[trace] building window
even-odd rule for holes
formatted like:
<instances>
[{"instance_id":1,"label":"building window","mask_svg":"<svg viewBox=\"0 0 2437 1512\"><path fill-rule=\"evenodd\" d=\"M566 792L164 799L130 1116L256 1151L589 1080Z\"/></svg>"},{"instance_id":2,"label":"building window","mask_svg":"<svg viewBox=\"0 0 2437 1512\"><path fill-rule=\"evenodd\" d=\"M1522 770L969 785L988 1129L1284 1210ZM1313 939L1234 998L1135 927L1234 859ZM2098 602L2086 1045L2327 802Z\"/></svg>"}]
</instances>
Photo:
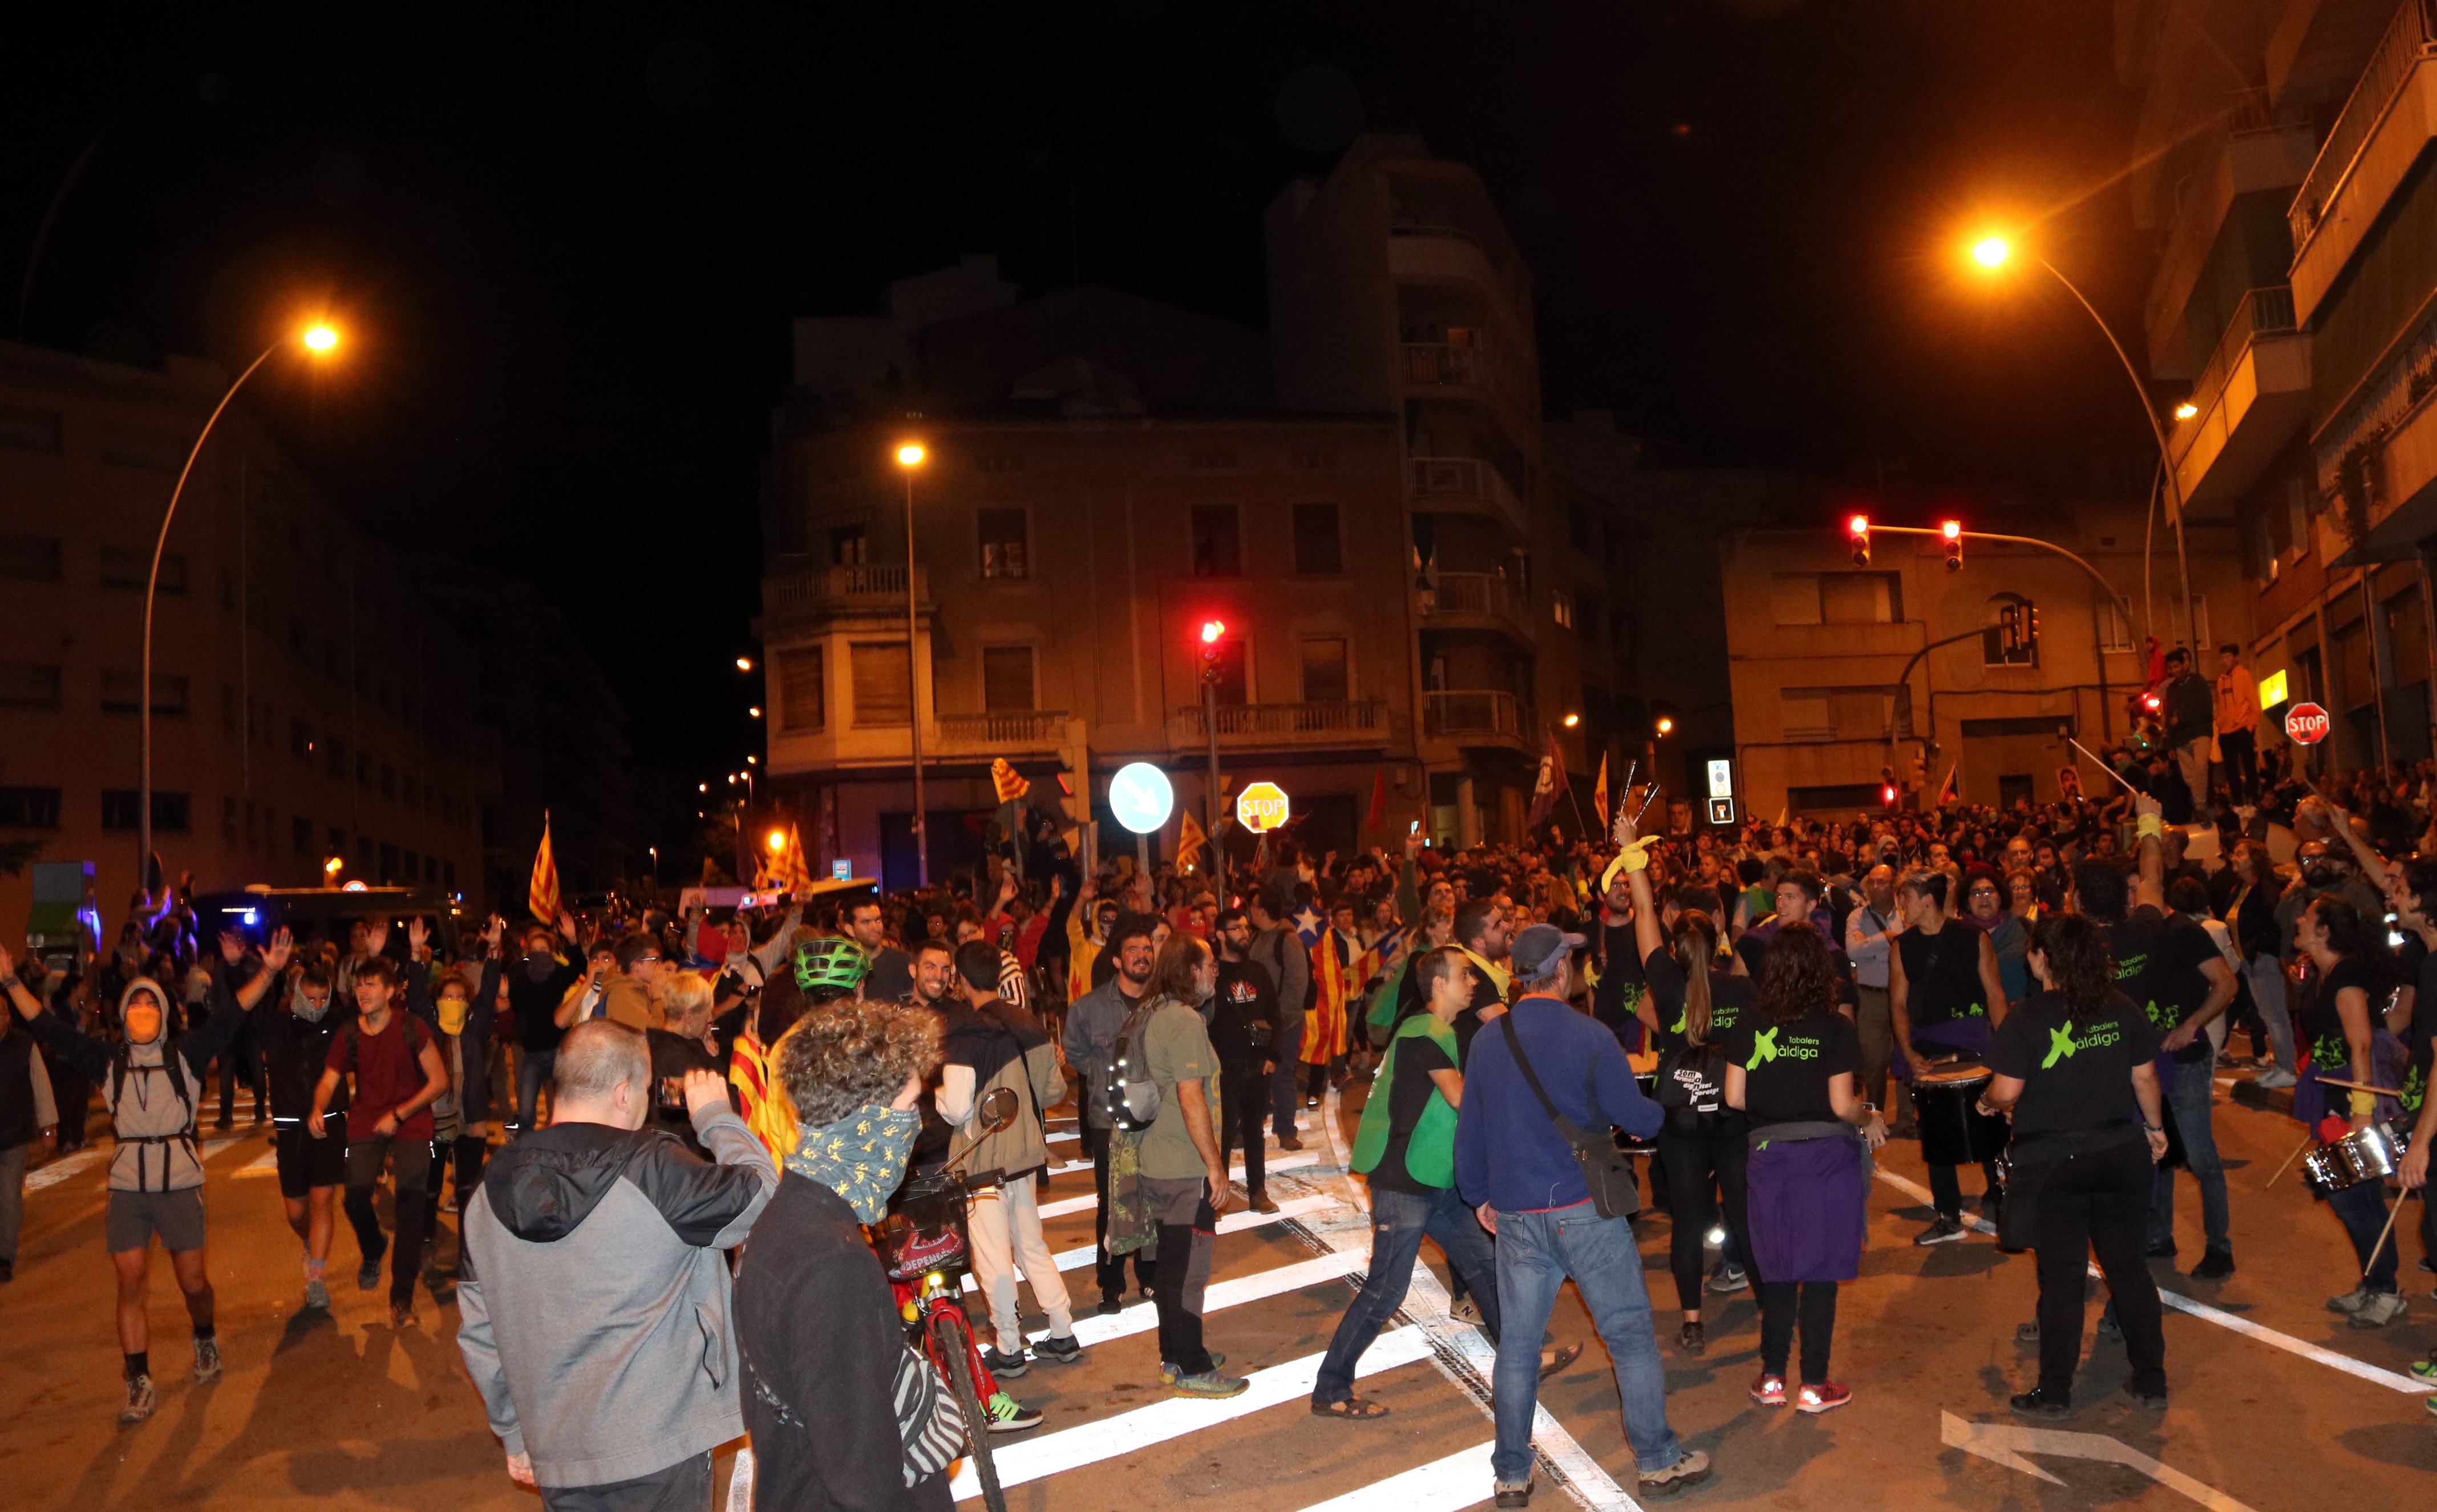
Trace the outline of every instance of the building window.
<instances>
[{"instance_id":1,"label":"building window","mask_svg":"<svg viewBox=\"0 0 2437 1512\"><path fill-rule=\"evenodd\" d=\"M1343 558L1339 508L1335 503L1297 503L1292 508L1292 537L1294 570L1302 575L1335 575L1343 572Z\"/></svg>"},{"instance_id":2,"label":"building window","mask_svg":"<svg viewBox=\"0 0 2437 1512\"><path fill-rule=\"evenodd\" d=\"M909 681L910 659L905 642L854 643L850 646L853 718L856 727L882 727L910 723L911 695Z\"/></svg>"},{"instance_id":3,"label":"building window","mask_svg":"<svg viewBox=\"0 0 2437 1512\"><path fill-rule=\"evenodd\" d=\"M329 826L326 831L326 857L344 859L347 848L345 831L339 826Z\"/></svg>"},{"instance_id":4,"label":"building window","mask_svg":"<svg viewBox=\"0 0 2437 1512\"><path fill-rule=\"evenodd\" d=\"M140 674L132 670L106 670L102 674L101 711L112 714L133 714L138 712ZM151 713L184 716L189 709L189 683L185 675L155 672L151 684Z\"/></svg>"},{"instance_id":5,"label":"building window","mask_svg":"<svg viewBox=\"0 0 2437 1512\"><path fill-rule=\"evenodd\" d=\"M834 527L829 532L833 564L842 566L857 566L868 565L870 559L868 538L864 524L855 524Z\"/></svg>"},{"instance_id":6,"label":"building window","mask_svg":"<svg viewBox=\"0 0 2437 1512\"><path fill-rule=\"evenodd\" d=\"M313 749L313 742L308 725L302 721L291 721L291 754L298 758L309 758Z\"/></svg>"},{"instance_id":7,"label":"building window","mask_svg":"<svg viewBox=\"0 0 2437 1512\"><path fill-rule=\"evenodd\" d=\"M1573 604L1569 595L1561 591L1552 593L1552 602L1553 622L1562 628L1572 629L1574 622Z\"/></svg>"},{"instance_id":8,"label":"building window","mask_svg":"<svg viewBox=\"0 0 2437 1512\"><path fill-rule=\"evenodd\" d=\"M104 546L101 549L99 581L102 586L144 590L152 571L151 552L146 548ZM157 591L163 594L184 594L187 587L186 559L183 553L164 553L160 559Z\"/></svg>"},{"instance_id":9,"label":"building window","mask_svg":"<svg viewBox=\"0 0 2437 1512\"><path fill-rule=\"evenodd\" d=\"M11 407L0 407L0 446L56 453L61 449L61 416L57 412L36 410Z\"/></svg>"},{"instance_id":10,"label":"building window","mask_svg":"<svg viewBox=\"0 0 2437 1512\"><path fill-rule=\"evenodd\" d=\"M0 788L0 827L50 829L59 827L61 821L61 790L55 788L12 786Z\"/></svg>"},{"instance_id":11,"label":"building window","mask_svg":"<svg viewBox=\"0 0 2437 1512\"><path fill-rule=\"evenodd\" d=\"M1989 624L1983 633L1984 667L2032 667L2038 665L2037 646L2029 637L2030 601L2015 594L2004 593L1991 597L1987 605ZM2010 608L2017 621L2016 644L2010 651L2006 645L2002 618Z\"/></svg>"},{"instance_id":12,"label":"building window","mask_svg":"<svg viewBox=\"0 0 2437 1512\"><path fill-rule=\"evenodd\" d=\"M140 807L138 791L131 790L104 790L101 795L101 824L104 830L131 831L137 830ZM151 795L151 827L155 832L184 833L189 827L189 800L185 792L155 791Z\"/></svg>"},{"instance_id":13,"label":"building window","mask_svg":"<svg viewBox=\"0 0 2437 1512\"><path fill-rule=\"evenodd\" d=\"M986 579L1023 579L1028 577L1027 525L1026 511L1021 508L984 508L977 514L981 574Z\"/></svg>"},{"instance_id":14,"label":"building window","mask_svg":"<svg viewBox=\"0 0 2437 1512\"><path fill-rule=\"evenodd\" d=\"M825 685L825 649L816 645L779 652L778 659L780 729L790 732L815 732L826 728Z\"/></svg>"},{"instance_id":15,"label":"building window","mask_svg":"<svg viewBox=\"0 0 2437 1512\"><path fill-rule=\"evenodd\" d=\"M0 534L0 577L21 581L56 582L61 577L61 550L60 538L22 534Z\"/></svg>"},{"instance_id":16,"label":"building window","mask_svg":"<svg viewBox=\"0 0 2437 1512\"><path fill-rule=\"evenodd\" d=\"M1883 739L1892 725L1900 738L1909 729L1909 701L1899 688L1864 685L1860 686L1794 687L1780 689L1782 739L1791 741L1859 741Z\"/></svg>"},{"instance_id":17,"label":"building window","mask_svg":"<svg viewBox=\"0 0 2437 1512\"><path fill-rule=\"evenodd\" d=\"M1191 508L1190 520L1193 576L1200 577L1233 577L1241 575L1241 562L1238 512L1235 505L1198 505Z\"/></svg>"},{"instance_id":18,"label":"building window","mask_svg":"<svg viewBox=\"0 0 2437 1512\"><path fill-rule=\"evenodd\" d=\"M346 778L349 769L346 742L342 739L333 737L327 740L327 773L330 777L342 781Z\"/></svg>"},{"instance_id":19,"label":"building window","mask_svg":"<svg viewBox=\"0 0 2437 1512\"><path fill-rule=\"evenodd\" d=\"M27 708L58 709L61 702L61 669L52 665L0 661L0 705Z\"/></svg>"},{"instance_id":20,"label":"building window","mask_svg":"<svg viewBox=\"0 0 2437 1512\"><path fill-rule=\"evenodd\" d=\"M298 857L308 857L313 854L314 823L307 817L290 817L292 853Z\"/></svg>"},{"instance_id":21,"label":"building window","mask_svg":"<svg viewBox=\"0 0 2437 1512\"><path fill-rule=\"evenodd\" d=\"M1034 653L1032 646L983 647L982 654L985 710L991 713L1033 711L1037 706L1034 675Z\"/></svg>"},{"instance_id":22,"label":"building window","mask_svg":"<svg viewBox=\"0 0 2437 1512\"><path fill-rule=\"evenodd\" d=\"M1350 686L1348 642L1342 638L1309 638L1301 641L1301 680L1303 700L1307 703L1344 702L1351 698Z\"/></svg>"},{"instance_id":23,"label":"building window","mask_svg":"<svg viewBox=\"0 0 2437 1512\"><path fill-rule=\"evenodd\" d=\"M2134 646L2130 627L2116 602L2111 599L2100 599L2095 601L2101 650L2108 652L2132 652Z\"/></svg>"},{"instance_id":24,"label":"building window","mask_svg":"<svg viewBox=\"0 0 2437 1512\"><path fill-rule=\"evenodd\" d=\"M1838 572L1816 574L1778 574L1773 584L1774 623L1780 626L1886 623L1901 622L1903 617L1899 574L1869 572Z\"/></svg>"}]
</instances>

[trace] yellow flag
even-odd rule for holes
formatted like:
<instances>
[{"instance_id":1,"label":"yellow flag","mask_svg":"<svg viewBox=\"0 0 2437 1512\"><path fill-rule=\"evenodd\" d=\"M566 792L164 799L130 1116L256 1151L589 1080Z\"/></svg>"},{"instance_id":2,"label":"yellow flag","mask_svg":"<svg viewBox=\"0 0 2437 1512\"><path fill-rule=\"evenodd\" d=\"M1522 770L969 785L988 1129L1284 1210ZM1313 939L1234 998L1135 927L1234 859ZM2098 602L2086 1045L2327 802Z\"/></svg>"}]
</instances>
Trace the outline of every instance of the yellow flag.
<instances>
[{"instance_id":1,"label":"yellow flag","mask_svg":"<svg viewBox=\"0 0 2437 1512\"><path fill-rule=\"evenodd\" d=\"M1604 834L1611 823L1608 783L1608 766L1606 754L1603 751L1594 789L1594 805Z\"/></svg>"}]
</instances>

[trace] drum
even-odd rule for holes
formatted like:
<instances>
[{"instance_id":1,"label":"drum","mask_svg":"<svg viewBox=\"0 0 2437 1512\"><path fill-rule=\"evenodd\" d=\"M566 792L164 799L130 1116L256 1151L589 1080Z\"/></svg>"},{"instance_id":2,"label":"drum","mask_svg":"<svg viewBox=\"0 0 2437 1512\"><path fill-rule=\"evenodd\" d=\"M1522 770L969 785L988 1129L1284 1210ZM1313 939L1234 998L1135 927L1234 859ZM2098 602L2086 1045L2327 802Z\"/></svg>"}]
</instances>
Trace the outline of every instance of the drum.
<instances>
[{"instance_id":1,"label":"drum","mask_svg":"<svg viewBox=\"0 0 2437 1512\"><path fill-rule=\"evenodd\" d=\"M1926 1164L1958 1166L1992 1161L2005 1148L2009 1128L2004 1119L1979 1113L1975 1106L1993 1077L1986 1067L1968 1059L1918 1072L1911 1083L1923 1159Z\"/></svg>"},{"instance_id":2,"label":"drum","mask_svg":"<svg viewBox=\"0 0 2437 1512\"><path fill-rule=\"evenodd\" d=\"M2311 1190L2323 1195L2393 1174L2409 1146L2410 1130L2398 1121L2355 1132L2313 1150L2302 1161L2302 1175Z\"/></svg>"}]
</instances>

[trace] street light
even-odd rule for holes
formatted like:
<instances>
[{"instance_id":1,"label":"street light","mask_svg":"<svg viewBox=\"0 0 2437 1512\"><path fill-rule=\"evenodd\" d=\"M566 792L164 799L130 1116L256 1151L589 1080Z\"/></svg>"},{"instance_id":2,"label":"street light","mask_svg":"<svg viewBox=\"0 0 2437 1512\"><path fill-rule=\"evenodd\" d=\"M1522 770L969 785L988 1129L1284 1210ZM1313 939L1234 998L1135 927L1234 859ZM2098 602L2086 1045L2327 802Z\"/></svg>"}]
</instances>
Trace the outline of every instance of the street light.
<instances>
[{"instance_id":1,"label":"street light","mask_svg":"<svg viewBox=\"0 0 2437 1512\"><path fill-rule=\"evenodd\" d=\"M758 706L748 706L748 718L759 719L763 717L763 709Z\"/></svg>"},{"instance_id":2,"label":"street light","mask_svg":"<svg viewBox=\"0 0 2437 1512\"><path fill-rule=\"evenodd\" d=\"M2200 408L2195 404L2187 400L2175 405L2173 411L2175 419L2180 422L2189 420L2197 416Z\"/></svg>"},{"instance_id":3,"label":"street light","mask_svg":"<svg viewBox=\"0 0 2437 1512\"><path fill-rule=\"evenodd\" d=\"M748 657L740 656L735 659L736 669L741 672L750 672L753 669L753 661Z\"/></svg>"},{"instance_id":4,"label":"street light","mask_svg":"<svg viewBox=\"0 0 2437 1512\"><path fill-rule=\"evenodd\" d=\"M1659 737L1664 738L1672 735L1675 727L1675 721L1672 716L1662 714L1657 719L1655 726L1656 732Z\"/></svg>"},{"instance_id":5,"label":"street light","mask_svg":"<svg viewBox=\"0 0 2437 1512\"><path fill-rule=\"evenodd\" d=\"M1570 712L1564 716L1563 722L1564 727L1570 729L1579 726L1581 720L1580 713Z\"/></svg>"},{"instance_id":6,"label":"street light","mask_svg":"<svg viewBox=\"0 0 2437 1512\"><path fill-rule=\"evenodd\" d=\"M2148 425L2161 458L2162 484L2173 513L2180 581L2183 602L2186 638L2197 655L2198 640L2185 545L2183 508L2173 457L2165 428L2139 371L2115 333L2078 287L2044 257L2034 252L2026 254L2070 293L2104 336L2136 391L2142 412ZM1985 270L1994 271L2007 265L2016 250L2008 236L1987 233L1970 245L1970 258ZM2187 403L2175 410L2177 420L2190 418L2198 409ZM2147 590L2147 565L2145 561L2145 595Z\"/></svg>"},{"instance_id":7,"label":"street light","mask_svg":"<svg viewBox=\"0 0 2437 1512\"><path fill-rule=\"evenodd\" d=\"M927 452L921 443L908 441L898 444L894 459L905 477L905 524L907 569L906 612L909 693L909 745L913 795L911 832L917 865L917 887L927 887L927 849L924 814L918 646L914 497L914 473L926 461Z\"/></svg>"},{"instance_id":8,"label":"street light","mask_svg":"<svg viewBox=\"0 0 2437 1512\"><path fill-rule=\"evenodd\" d=\"M786 843L785 831L773 827L765 836L765 847L774 855L783 852Z\"/></svg>"},{"instance_id":9,"label":"street light","mask_svg":"<svg viewBox=\"0 0 2437 1512\"><path fill-rule=\"evenodd\" d=\"M144 603L139 680L139 779L137 871L139 887L149 893L151 848L152 659L152 629L160 567L167 538L185 483L219 418L246 383L271 357L293 342L316 357L336 350L341 339L337 329L324 322L316 322L292 335L272 342L229 384L189 449L164 513L149 574Z\"/></svg>"}]
</instances>

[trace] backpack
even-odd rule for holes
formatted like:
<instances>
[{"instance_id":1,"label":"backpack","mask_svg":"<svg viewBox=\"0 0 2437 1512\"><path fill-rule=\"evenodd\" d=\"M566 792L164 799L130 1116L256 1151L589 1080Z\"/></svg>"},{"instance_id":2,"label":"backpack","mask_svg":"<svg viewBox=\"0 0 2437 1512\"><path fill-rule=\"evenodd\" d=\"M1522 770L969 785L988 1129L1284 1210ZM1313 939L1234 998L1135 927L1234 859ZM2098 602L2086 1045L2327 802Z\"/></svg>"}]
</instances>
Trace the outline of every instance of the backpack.
<instances>
[{"instance_id":1,"label":"backpack","mask_svg":"<svg viewBox=\"0 0 2437 1512\"><path fill-rule=\"evenodd\" d=\"M1147 999L1131 1011L1119 1032L1105 1093L1104 1110L1113 1128L1136 1133L1148 1129L1155 1121L1164 1100L1158 1083L1151 1078L1142 1039L1150 1015L1168 999Z\"/></svg>"},{"instance_id":2,"label":"backpack","mask_svg":"<svg viewBox=\"0 0 2437 1512\"><path fill-rule=\"evenodd\" d=\"M195 1109L194 1101L187 1085L183 1055L173 1043L164 1046L163 1069L167 1071L174 1095L188 1111L188 1127L191 1131ZM125 1080L131 1069L128 1047L122 1044L113 1051L110 1061L110 1103L114 1111L125 1094Z\"/></svg>"}]
</instances>

